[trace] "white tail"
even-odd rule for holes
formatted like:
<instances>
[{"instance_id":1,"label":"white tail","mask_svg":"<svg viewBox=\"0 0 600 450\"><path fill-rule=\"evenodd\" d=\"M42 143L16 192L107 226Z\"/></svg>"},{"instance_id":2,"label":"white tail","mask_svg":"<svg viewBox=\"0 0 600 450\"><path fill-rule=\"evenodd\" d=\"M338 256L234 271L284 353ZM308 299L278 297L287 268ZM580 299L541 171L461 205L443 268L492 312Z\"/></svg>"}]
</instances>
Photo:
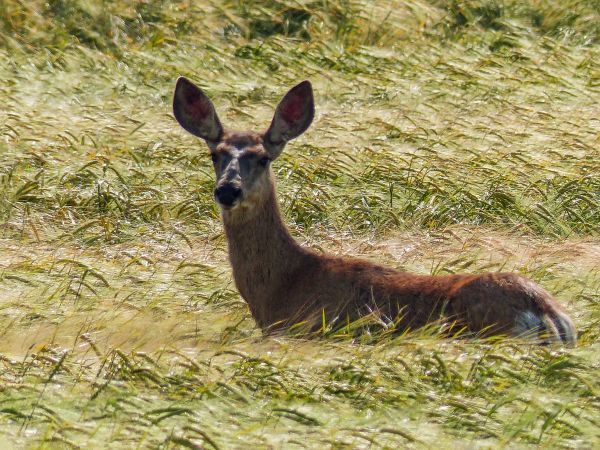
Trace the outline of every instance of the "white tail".
<instances>
[{"instance_id":1,"label":"white tail","mask_svg":"<svg viewBox=\"0 0 600 450\"><path fill-rule=\"evenodd\" d=\"M550 294L529 280L514 273L492 273L437 276L426 276L396 271L363 260L322 255L302 247L294 241L282 221L276 200L270 165L282 152L287 142L303 133L311 123L314 115L312 87L308 81L301 82L287 93L277 107L270 127L264 133L227 131L222 127L211 101L198 87L183 77L177 80L173 105L175 117L183 128L206 141L210 151L216 175L215 199L221 208L235 282L259 326L266 332L303 323L314 329L320 327L324 317L327 323L341 326L366 316L375 316L380 320L393 324L399 331L420 327L435 321L444 320L469 333L479 335L501 334L534 337L545 342L575 343L577 334L572 321Z\"/></svg>"}]
</instances>

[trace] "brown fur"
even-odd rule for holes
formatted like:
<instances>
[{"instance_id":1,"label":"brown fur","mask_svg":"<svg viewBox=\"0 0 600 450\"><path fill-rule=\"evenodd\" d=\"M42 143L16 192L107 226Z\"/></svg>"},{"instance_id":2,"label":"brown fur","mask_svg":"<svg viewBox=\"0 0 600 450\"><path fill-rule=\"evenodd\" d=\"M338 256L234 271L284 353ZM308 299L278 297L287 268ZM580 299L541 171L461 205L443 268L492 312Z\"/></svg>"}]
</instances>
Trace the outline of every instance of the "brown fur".
<instances>
[{"instance_id":1,"label":"brown fur","mask_svg":"<svg viewBox=\"0 0 600 450\"><path fill-rule=\"evenodd\" d=\"M548 316L547 329L537 331L548 333L555 340L561 340L561 334L551 318L557 315L567 316L559 304L545 291L527 279L512 273L495 273L437 276L427 276L397 271L362 260L323 255L302 247L294 241L282 221L276 202L273 183L269 183L269 188L261 203L250 212L246 210L223 211L223 217L235 282L259 326L266 331L287 327L299 322L308 321L311 328L320 326L324 310L329 324L336 319L343 325L348 320L353 321L367 314L377 315L389 323L396 322L396 330L414 329L440 319L453 322L455 332L463 328L468 332L488 335L501 333L512 334L518 312L531 311L540 316Z\"/></svg>"},{"instance_id":2,"label":"brown fur","mask_svg":"<svg viewBox=\"0 0 600 450\"><path fill-rule=\"evenodd\" d=\"M440 320L454 325L451 330L483 335L497 334L528 335L550 341L576 342L576 330L571 320L550 294L529 280L514 273L494 273L434 276L428 276L402 272L357 259L324 255L302 247L292 238L282 220L277 204L274 185L268 163L280 154L286 142L302 133L313 119L312 91L308 82L303 82L291 90L278 105L271 127L264 133L226 131L222 128L212 105L204 93L185 79L179 79L175 94L174 109L178 121L189 131L205 139L212 153L217 179L215 195L221 207L235 283L259 326L266 332L302 323L310 329L317 329L325 316L326 323L341 326L366 316L395 326L396 330L414 329Z\"/></svg>"}]
</instances>

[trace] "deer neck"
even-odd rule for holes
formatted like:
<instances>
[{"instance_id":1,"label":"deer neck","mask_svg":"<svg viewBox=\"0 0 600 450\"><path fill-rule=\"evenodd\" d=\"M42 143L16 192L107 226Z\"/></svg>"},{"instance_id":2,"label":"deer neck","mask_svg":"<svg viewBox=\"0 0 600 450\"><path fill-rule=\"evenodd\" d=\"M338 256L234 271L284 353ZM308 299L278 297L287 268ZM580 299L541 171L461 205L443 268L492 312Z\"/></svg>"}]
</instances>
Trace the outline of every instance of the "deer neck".
<instances>
[{"instance_id":1,"label":"deer neck","mask_svg":"<svg viewBox=\"0 0 600 450\"><path fill-rule=\"evenodd\" d=\"M228 243L229 256L236 285L241 295L249 305L252 313L260 326L269 325L269 314L278 309L275 303L282 300L276 293L302 263L309 251L301 247L293 238L283 223L276 199L274 185L270 181L268 193L259 204L250 209L238 208L230 211L224 210L222 215Z\"/></svg>"}]
</instances>

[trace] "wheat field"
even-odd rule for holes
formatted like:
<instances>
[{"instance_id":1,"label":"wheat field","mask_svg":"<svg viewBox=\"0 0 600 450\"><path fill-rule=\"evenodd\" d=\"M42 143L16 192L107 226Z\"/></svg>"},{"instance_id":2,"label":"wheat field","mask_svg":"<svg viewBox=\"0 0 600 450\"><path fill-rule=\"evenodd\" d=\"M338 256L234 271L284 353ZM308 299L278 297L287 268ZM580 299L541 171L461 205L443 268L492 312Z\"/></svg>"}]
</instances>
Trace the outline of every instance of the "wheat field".
<instances>
[{"instance_id":1,"label":"wheat field","mask_svg":"<svg viewBox=\"0 0 600 450\"><path fill-rule=\"evenodd\" d=\"M0 0L0 448L383 449L408 448L598 448L600 443L600 3L596 0L381 1L341 0L158 0ZM433 328L396 336L387 333L353 336L332 333L313 340L291 335L263 337L233 284L219 212L212 197L214 176L205 144L181 130L170 111L174 83L179 74L190 78L211 96L226 127L265 130L280 96L302 79L312 80L317 111L312 127L273 164L280 206L291 232L304 245L337 255L354 255L404 270L426 274L515 270L555 294L578 326L577 347L539 346L507 338L449 339Z\"/></svg>"}]
</instances>

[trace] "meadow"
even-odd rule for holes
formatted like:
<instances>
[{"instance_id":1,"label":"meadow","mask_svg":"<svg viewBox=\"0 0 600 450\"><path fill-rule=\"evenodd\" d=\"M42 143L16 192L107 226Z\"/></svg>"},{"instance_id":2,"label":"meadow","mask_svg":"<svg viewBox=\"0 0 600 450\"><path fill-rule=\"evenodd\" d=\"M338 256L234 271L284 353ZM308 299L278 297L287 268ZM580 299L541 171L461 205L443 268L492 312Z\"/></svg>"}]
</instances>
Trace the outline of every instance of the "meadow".
<instances>
[{"instance_id":1,"label":"meadow","mask_svg":"<svg viewBox=\"0 0 600 450\"><path fill-rule=\"evenodd\" d=\"M600 4L599 0L427 0L405 1L329 0L132 0L0 0L0 448L382 449L409 448L598 448L600 441ZM263 337L233 284L219 212L212 197L213 173L205 143L181 130L170 109L177 76L188 76L211 96L226 127L265 130L280 97L299 80L312 80L317 111L312 127L273 164L281 209L294 237L303 244L333 254L358 256L401 269L426 274L493 271L517 271L554 293L578 326L579 339L576 347L540 346L513 339L449 339L434 327L397 336L385 332L358 336L330 333L314 340L291 335Z\"/></svg>"}]
</instances>

